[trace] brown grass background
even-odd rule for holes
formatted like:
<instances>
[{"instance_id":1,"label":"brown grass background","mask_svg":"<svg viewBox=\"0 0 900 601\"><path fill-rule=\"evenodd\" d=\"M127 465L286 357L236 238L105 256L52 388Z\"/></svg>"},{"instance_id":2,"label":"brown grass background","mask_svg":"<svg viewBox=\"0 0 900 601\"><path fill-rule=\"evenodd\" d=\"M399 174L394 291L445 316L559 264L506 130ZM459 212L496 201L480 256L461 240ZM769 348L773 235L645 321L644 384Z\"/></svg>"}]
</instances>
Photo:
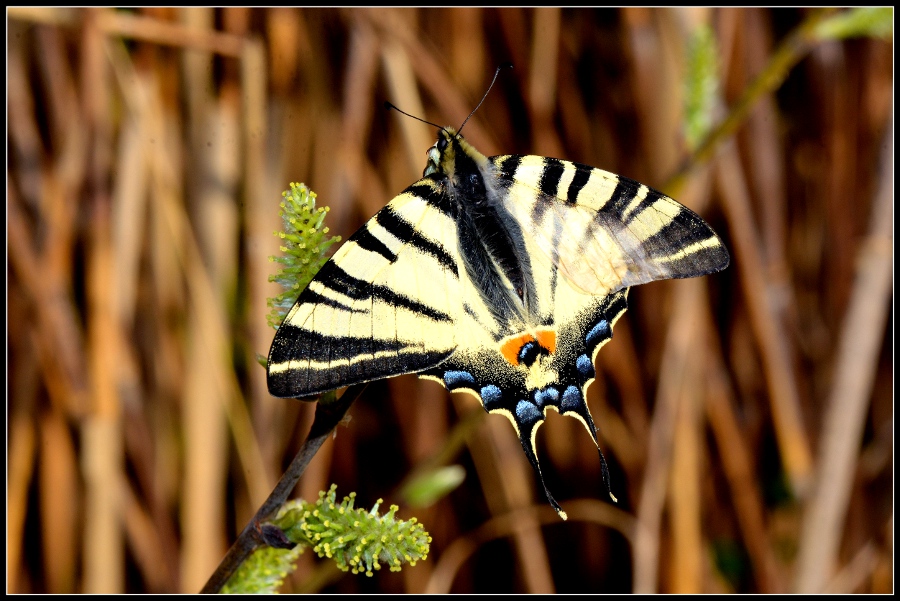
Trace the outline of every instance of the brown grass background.
<instances>
[{"instance_id":1,"label":"brown grass background","mask_svg":"<svg viewBox=\"0 0 900 601\"><path fill-rule=\"evenodd\" d=\"M8 10L8 263L7 592L187 592L199 590L307 434L314 405L269 397L257 354L266 355L273 333L266 320L280 196L290 181L305 181L330 208L330 229L345 238L421 173L434 128L383 110L384 100L431 121L457 126L478 102L497 64L514 62L466 127L466 137L485 154L540 154L580 161L662 188L687 158L681 107L686 38L700 22L712 26L720 49L721 117L768 62L777 46L811 11L793 9L93 9L16 9ZM892 344L893 68L892 41L855 39L815 44L775 93L763 96L737 132L672 195L701 213L726 240L733 262L721 275L636 287L613 340L600 354L589 401L611 469L618 506L606 503L595 449L580 423L552 414L539 432L539 453L549 485L571 518L562 523L549 508L506 419L485 415L476 400L408 376L372 384L305 473L296 494L310 500L333 481L367 507L380 498L422 521L434 539L428 561L369 578L342 574L307 551L284 590L339 592L889 592L893 590L893 349ZM433 458L465 467L465 483L431 508L410 508L397 491L405 476Z\"/></svg>"}]
</instances>

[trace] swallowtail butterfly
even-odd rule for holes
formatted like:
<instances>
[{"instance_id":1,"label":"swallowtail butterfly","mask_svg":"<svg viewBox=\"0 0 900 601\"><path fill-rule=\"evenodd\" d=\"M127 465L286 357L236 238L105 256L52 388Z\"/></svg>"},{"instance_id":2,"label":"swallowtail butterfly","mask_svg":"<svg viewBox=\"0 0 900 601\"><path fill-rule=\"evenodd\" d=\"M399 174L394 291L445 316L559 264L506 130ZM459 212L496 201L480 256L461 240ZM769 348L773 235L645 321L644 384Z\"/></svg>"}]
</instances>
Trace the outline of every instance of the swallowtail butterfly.
<instances>
[{"instance_id":1,"label":"swallowtail butterfly","mask_svg":"<svg viewBox=\"0 0 900 601\"><path fill-rule=\"evenodd\" d=\"M276 397L306 397L352 384L409 373L436 380L452 391L467 391L480 398L486 411L508 416L553 508L566 517L544 483L535 449L535 432L550 408L581 420L599 448L595 426L585 401L587 388L595 377L594 360L599 349L611 338L614 324L625 310L629 287L661 279L694 277L718 272L729 265L729 255L719 236L695 213L661 193L635 181L587 165L541 156L484 156L451 127L439 128L436 143L428 151L423 177L405 189L345 242L304 290L276 333L268 358L268 390ZM609 488L608 469L600 452L603 478Z\"/></svg>"}]
</instances>

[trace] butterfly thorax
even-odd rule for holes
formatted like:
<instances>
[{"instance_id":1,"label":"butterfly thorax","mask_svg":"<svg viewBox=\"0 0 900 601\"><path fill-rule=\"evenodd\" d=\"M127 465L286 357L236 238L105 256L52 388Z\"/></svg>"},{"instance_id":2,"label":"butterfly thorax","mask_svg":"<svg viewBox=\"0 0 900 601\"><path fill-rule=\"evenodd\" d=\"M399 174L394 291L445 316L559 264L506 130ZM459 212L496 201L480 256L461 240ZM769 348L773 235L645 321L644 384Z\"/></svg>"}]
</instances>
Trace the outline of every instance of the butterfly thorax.
<instances>
[{"instance_id":1,"label":"butterfly thorax","mask_svg":"<svg viewBox=\"0 0 900 601\"><path fill-rule=\"evenodd\" d=\"M508 190L501 183L490 160L478 151L451 127L438 131L438 141L428 150L428 163L423 175L438 180L456 214L458 225L458 250L467 275L497 322L512 327L525 329L539 324L539 310L528 253L523 242L524 237L520 227L504 205Z\"/></svg>"}]
</instances>

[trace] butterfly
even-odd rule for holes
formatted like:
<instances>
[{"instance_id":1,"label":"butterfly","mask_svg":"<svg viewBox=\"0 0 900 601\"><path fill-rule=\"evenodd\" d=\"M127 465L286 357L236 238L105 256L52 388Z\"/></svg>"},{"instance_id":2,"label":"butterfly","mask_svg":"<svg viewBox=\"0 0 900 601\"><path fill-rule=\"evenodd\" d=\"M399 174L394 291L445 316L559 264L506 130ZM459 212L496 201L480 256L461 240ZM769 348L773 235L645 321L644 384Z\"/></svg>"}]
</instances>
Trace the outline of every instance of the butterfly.
<instances>
[{"instance_id":1,"label":"butterfly","mask_svg":"<svg viewBox=\"0 0 900 601\"><path fill-rule=\"evenodd\" d=\"M587 388L595 377L594 360L600 348L611 339L615 322L625 312L629 287L661 279L694 277L718 272L729 265L729 255L719 236L697 214L661 193L635 181L587 165L541 156L483 156L452 127L441 127L429 152L423 176L394 198L344 243L303 291L277 331L268 357L267 380L270 393L278 397L306 397L349 385L409 373L436 380L451 391L466 391L478 397L487 411L510 419L550 503L563 519L567 517L545 485L535 447L535 433L551 408L582 421L600 451L595 425L585 401ZM604 483L610 490L607 463L599 452Z\"/></svg>"}]
</instances>

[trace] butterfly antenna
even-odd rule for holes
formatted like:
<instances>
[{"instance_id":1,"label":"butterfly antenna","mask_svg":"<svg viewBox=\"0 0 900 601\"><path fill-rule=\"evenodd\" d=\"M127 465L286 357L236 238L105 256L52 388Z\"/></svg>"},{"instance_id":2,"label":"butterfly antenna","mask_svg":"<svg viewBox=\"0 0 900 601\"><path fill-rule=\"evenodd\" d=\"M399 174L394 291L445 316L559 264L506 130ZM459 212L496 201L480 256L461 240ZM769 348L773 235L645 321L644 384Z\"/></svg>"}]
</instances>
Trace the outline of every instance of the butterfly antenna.
<instances>
[{"instance_id":1,"label":"butterfly antenna","mask_svg":"<svg viewBox=\"0 0 900 601\"><path fill-rule=\"evenodd\" d=\"M457 134L459 134L469 119L478 109L484 101L489 93L497 78L500 72L504 68L513 68L512 62L506 62L498 66L493 77L492 81L487 90L484 94L481 100L465 120L461 126L457 129Z\"/></svg>"},{"instance_id":2,"label":"butterfly antenna","mask_svg":"<svg viewBox=\"0 0 900 601\"><path fill-rule=\"evenodd\" d=\"M384 104L385 109L389 110L393 109L404 115L412 118L419 121L436 127L440 130L445 130L445 127L436 124L420 118L410 114L400 109L391 103L386 100Z\"/></svg>"}]
</instances>

